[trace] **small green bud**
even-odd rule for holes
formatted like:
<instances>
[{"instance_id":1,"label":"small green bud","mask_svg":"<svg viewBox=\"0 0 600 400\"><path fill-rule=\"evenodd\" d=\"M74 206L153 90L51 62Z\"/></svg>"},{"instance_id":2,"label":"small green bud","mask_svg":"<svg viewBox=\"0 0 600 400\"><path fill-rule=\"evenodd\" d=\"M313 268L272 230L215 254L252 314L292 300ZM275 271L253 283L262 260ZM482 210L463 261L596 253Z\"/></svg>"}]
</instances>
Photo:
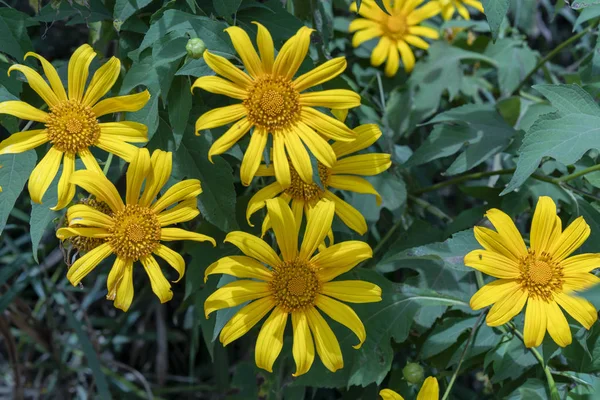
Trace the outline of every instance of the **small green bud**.
<instances>
[{"instance_id":1,"label":"small green bud","mask_svg":"<svg viewBox=\"0 0 600 400\"><path fill-rule=\"evenodd\" d=\"M418 384L422 382L424 378L424 370L419 364L415 363L408 363L402 370L404 378L411 384Z\"/></svg>"},{"instance_id":2,"label":"small green bud","mask_svg":"<svg viewBox=\"0 0 600 400\"><path fill-rule=\"evenodd\" d=\"M186 45L186 50L189 57L196 59L202 58L203 54L206 49L206 45L201 39L197 38L189 39Z\"/></svg>"}]
</instances>

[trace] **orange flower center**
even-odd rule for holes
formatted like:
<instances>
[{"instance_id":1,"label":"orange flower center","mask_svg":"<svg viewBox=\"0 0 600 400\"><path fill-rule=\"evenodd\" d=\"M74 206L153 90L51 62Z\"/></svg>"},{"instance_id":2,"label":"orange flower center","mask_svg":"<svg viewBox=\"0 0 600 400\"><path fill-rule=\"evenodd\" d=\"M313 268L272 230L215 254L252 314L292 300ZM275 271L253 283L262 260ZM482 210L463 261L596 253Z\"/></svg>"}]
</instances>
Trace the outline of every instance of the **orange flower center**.
<instances>
[{"instance_id":1,"label":"orange flower center","mask_svg":"<svg viewBox=\"0 0 600 400\"><path fill-rule=\"evenodd\" d=\"M96 144L100 135L100 126L94 114L89 106L85 106L74 100L68 100L50 107L50 112L45 125L50 142L60 151L72 154L86 149L91 146Z\"/></svg>"},{"instance_id":2,"label":"orange flower center","mask_svg":"<svg viewBox=\"0 0 600 400\"><path fill-rule=\"evenodd\" d=\"M135 261L150 254L160 246L161 231L161 227L156 215L150 208L137 205L128 204L122 211L118 212L113 215L114 224L110 231L111 235L109 239L109 242L114 253L119 257Z\"/></svg>"},{"instance_id":3,"label":"orange flower center","mask_svg":"<svg viewBox=\"0 0 600 400\"><path fill-rule=\"evenodd\" d=\"M523 289L528 291L530 295L541 298L545 300L552 300L553 293L562 291L563 279L563 268L560 264L556 262L546 253L536 254L533 250L529 250L529 255L520 259L520 266L521 272L520 279L520 283Z\"/></svg>"},{"instance_id":4,"label":"orange flower center","mask_svg":"<svg viewBox=\"0 0 600 400\"><path fill-rule=\"evenodd\" d=\"M391 36L395 38L399 38L403 36L406 32L407 28L407 23L405 15L393 15L391 16L387 16L386 20L384 24L384 30Z\"/></svg>"},{"instance_id":5,"label":"orange flower center","mask_svg":"<svg viewBox=\"0 0 600 400\"><path fill-rule=\"evenodd\" d=\"M270 283L270 286L277 305L287 312L291 312L305 309L314 306L316 296L320 290L320 284L315 271L306 261L298 260L294 260L285 262L273 271L273 278Z\"/></svg>"},{"instance_id":6,"label":"orange flower center","mask_svg":"<svg viewBox=\"0 0 600 400\"><path fill-rule=\"evenodd\" d=\"M242 102L248 113L248 119L252 124L269 132L273 132L285 129L293 125L299 120L301 108L299 100L300 94L294 87L291 81L283 77L277 77L270 75L264 75L255 81L254 85L250 88L248 97Z\"/></svg>"},{"instance_id":7,"label":"orange flower center","mask_svg":"<svg viewBox=\"0 0 600 400\"><path fill-rule=\"evenodd\" d=\"M328 186L328 181L330 174L329 168L318 162L318 167L319 177L321 181L322 187L313 182L314 183L307 183L302 180L290 161L290 165L291 185L284 191L290 196L295 199L311 203L314 203L323 198L324 193Z\"/></svg>"}]
</instances>

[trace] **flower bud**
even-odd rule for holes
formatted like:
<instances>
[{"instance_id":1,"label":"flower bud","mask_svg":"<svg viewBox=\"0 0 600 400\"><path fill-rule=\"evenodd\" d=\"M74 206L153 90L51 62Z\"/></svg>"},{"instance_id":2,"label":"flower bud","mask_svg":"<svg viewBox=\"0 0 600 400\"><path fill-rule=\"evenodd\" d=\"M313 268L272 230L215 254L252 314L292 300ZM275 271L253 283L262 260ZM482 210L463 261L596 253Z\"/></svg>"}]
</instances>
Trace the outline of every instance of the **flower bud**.
<instances>
[{"instance_id":1,"label":"flower bud","mask_svg":"<svg viewBox=\"0 0 600 400\"><path fill-rule=\"evenodd\" d=\"M194 59L198 59L202 58L203 54L206 49L206 45L201 39L197 38L189 39L186 45L186 49L188 56Z\"/></svg>"},{"instance_id":2,"label":"flower bud","mask_svg":"<svg viewBox=\"0 0 600 400\"><path fill-rule=\"evenodd\" d=\"M422 382L424 378L424 370L419 364L415 363L409 363L403 368L402 372L404 377L409 383L414 384L418 384Z\"/></svg>"}]
</instances>

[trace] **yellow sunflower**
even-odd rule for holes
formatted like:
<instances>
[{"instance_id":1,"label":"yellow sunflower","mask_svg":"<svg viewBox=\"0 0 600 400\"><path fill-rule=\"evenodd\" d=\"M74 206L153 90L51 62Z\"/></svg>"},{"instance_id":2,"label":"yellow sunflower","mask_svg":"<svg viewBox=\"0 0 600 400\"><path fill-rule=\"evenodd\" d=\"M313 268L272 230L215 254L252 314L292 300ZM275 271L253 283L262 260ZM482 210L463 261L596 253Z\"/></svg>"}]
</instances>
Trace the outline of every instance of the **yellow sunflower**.
<instances>
[{"instance_id":1,"label":"yellow sunflower","mask_svg":"<svg viewBox=\"0 0 600 400\"><path fill-rule=\"evenodd\" d=\"M107 284L108 290L107 299L114 300L114 306L127 312L132 302L134 293L133 282L133 262L140 261L149 277L152 289L162 303L170 300L173 295L170 284L164 276L153 254L162 258L179 273L178 281L183 277L186 265L182 256L161 243L161 241L187 240L216 242L210 236L167 226L191 220L199 214L197 207L197 196L202 192L199 180L190 179L179 182L168 188L160 198L155 199L171 175L173 153L157 150L150 156L147 149L140 149L129 165L126 178L126 200L124 204L115 186L102 174L92 171L78 171L72 174L71 182L81 187L110 207L110 213L104 213L84 204L72 205L66 213L70 227L57 230L57 237L62 240L75 236L106 240L73 263L68 272L67 277L74 287L103 260L113 254L117 256L108 277ZM142 185L144 190L140 197Z\"/></svg>"},{"instance_id":2,"label":"yellow sunflower","mask_svg":"<svg viewBox=\"0 0 600 400\"><path fill-rule=\"evenodd\" d=\"M429 2L422 7L416 8L425 0L396 0L392 6L392 0L382 0L389 15L379 8L374 0L363 0L358 12L363 18L358 18L352 21L349 28L351 32L356 32L353 37L352 42L353 47L357 47L370 39L380 38L371 55L371 64L376 67L386 62L385 71L386 76L391 77L395 75L399 67L399 61L401 57L406 73L411 72L415 64L415 56L410 46L416 47L425 50L429 49L429 44L421 38L438 39L439 35L437 30L419 25L425 20L440 13L440 5L436 2ZM351 11L357 12L357 4L352 2Z\"/></svg>"},{"instance_id":3,"label":"yellow sunflower","mask_svg":"<svg viewBox=\"0 0 600 400\"><path fill-rule=\"evenodd\" d=\"M547 330L554 341L561 347L569 345L572 339L569 325L561 307L588 330L597 319L597 309L585 299L576 296L576 292L583 290L600 283L600 279L589 272L600 266L600 255L596 253L569 256L584 243L591 231L583 217L576 218L563 232L561 220L557 215L555 202L549 197L539 197L533 218L530 239L531 245L528 249L515 225L509 216L497 209L488 210L486 215L497 231L475 226L475 237L485 250L475 250L466 255L464 261L466 265L499 279L484 286L471 298L470 305L475 310L492 305L486 319L488 326L497 326L507 323L526 306L524 332L524 339L526 347L535 347L541 344Z\"/></svg>"},{"instance_id":4,"label":"yellow sunflower","mask_svg":"<svg viewBox=\"0 0 600 400\"><path fill-rule=\"evenodd\" d=\"M335 212L346 225L361 235L367 232L367 224L361 213L349 204L331 192L329 188L375 195L378 204L382 203L380 195L368 181L360 176L370 176L378 174L388 169L391 165L390 154L374 153L345 156L367 148L377 141L382 132L376 124L366 124L353 129L357 136L355 141L347 143L337 142L332 145L337 161L330 167L318 163L319 175L322 187L313 182L305 183L292 166L291 171L291 185L286 189L277 181L259 190L250 200L247 207L246 215L248 222L251 226L250 217L265 206L265 200L278 196L291 205L299 229L302 222L304 212L308 215L317 203L323 199L331 200L335 205ZM257 172L256 176L275 176L273 165L261 165ZM263 222L263 235L271 226L268 215Z\"/></svg>"},{"instance_id":5,"label":"yellow sunflower","mask_svg":"<svg viewBox=\"0 0 600 400\"><path fill-rule=\"evenodd\" d=\"M354 348L360 348L366 337L365 328L356 313L348 306L338 300L355 303L381 302L381 290L377 285L363 281L331 281L336 277L350 270L360 262L373 256L368 244L357 241L349 241L336 244L314 255L330 228L334 213L334 204L326 200L319 203L310 214L301 247L298 250L298 233L292 211L282 199L277 198L265 201L281 254L281 258L264 240L244 232L233 232L228 234L225 241L236 245L245 255L221 258L206 270L206 276L213 274L227 274L246 279L237 280L220 288L205 301L205 313L207 318L212 312L252 301L236 313L222 329L220 339L223 345L227 345L245 334L266 315L273 310L262 326L256 343L255 360L257 366L270 372L283 346L283 336L288 317L291 316L293 329L293 356L296 363L296 376L306 373L314 361L315 349L326 368L333 372L343 367L343 359L339 344L332 330L317 308L355 333L360 342Z\"/></svg>"},{"instance_id":6,"label":"yellow sunflower","mask_svg":"<svg viewBox=\"0 0 600 400\"><path fill-rule=\"evenodd\" d=\"M484 14L484 9L482 3L477 0L438 0L439 5L441 9L441 14L444 20L450 20L454 15L457 11L463 19L468 20L470 19L470 15L468 9L465 7L468 6L472 7Z\"/></svg>"},{"instance_id":7,"label":"yellow sunflower","mask_svg":"<svg viewBox=\"0 0 600 400\"><path fill-rule=\"evenodd\" d=\"M346 68L345 57L335 58L298 77L293 79L308 52L312 30L304 26L285 43L275 59L273 41L269 32L264 26L255 22L258 28L257 41L260 58L247 34L239 27L226 28L236 50L243 62L248 74L244 73L224 58L206 51L203 56L207 64L218 74L225 78L206 76L197 79L192 88L201 88L212 93L223 94L242 102L212 110L200 116L196 123L196 131L209 129L235 122L228 131L215 141L209 151L209 158L224 153L253 128L248 149L247 148L240 169L241 181L246 186L250 184L261 162L269 133L272 134L273 143L272 156L277 179L284 188L292 183L288 157L299 176L306 182L311 182L313 172L306 146L317 160L330 168L336 161L335 154L325 138L341 141L353 141L356 135L343 123L319 111L316 107L325 107L335 109L349 109L360 105L360 96L349 90L337 89L300 93L310 88L328 81L341 74Z\"/></svg>"},{"instance_id":8,"label":"yellow sunflower","mask_svg":"<svg viewBox=\"0 0 600 400\"><path fill-rule=\"evenodd\" d=\"M424 382L417 396L417 400L439 400L439 385L437 379L433 377L428 377ZM404 398L396 392L389 389L382 389L379 394L383 400L404 400Z\"/></svg>"},{"instance_id":9,"label":"yellow sunflower","mask_svg":"<svg viewBox=\"0 0 600 400\"><path fill-rule=\"evenodd\" d=\"M85 85L88 78L89 66L96 54L90 46L86 44L79 47L73 54L68 65L68 87L66 92L55 68L43 57L33 52L26 53L25 58L32 56L40 61L49 84L34 70L27 66L18 64L10 67L8 73L16 70L23 73L32 89L45 101L49 108L49 114L22 101L8 101L0 103L0 114L8 114L27 120L43 123L45 127L16 133L0 143L0 154L20 153L50 142L51 146L47 153L32 172L29 179L28 187L32 202L41 203L43 196L56 175L62 160L63 171L58 184L58 201L53 210L64 208L73 198L75 193L75 187L69 180L75 170L76 155L80 156L87 170L102 172L90 148L95 146L114 154L129 162L137 152L137 147L128 143L140 143L147 142L147 126L136 122L99 122L98 117L117 112L131 112L140 110L150 98L148 91L135 94L100 100L111 88L117 80L120 70L120 60L113 57L96 71L85 91Z\"/></svg>"}]
</instances>

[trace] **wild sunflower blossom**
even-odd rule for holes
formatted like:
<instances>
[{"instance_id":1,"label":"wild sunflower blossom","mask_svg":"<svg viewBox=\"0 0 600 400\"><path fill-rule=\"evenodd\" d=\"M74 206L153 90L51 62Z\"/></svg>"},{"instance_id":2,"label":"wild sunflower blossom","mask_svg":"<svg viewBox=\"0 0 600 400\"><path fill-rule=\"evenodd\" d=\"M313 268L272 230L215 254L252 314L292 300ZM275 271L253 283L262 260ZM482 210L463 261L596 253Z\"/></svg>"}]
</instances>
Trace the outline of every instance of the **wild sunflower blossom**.
<instances>
[{"instance_id":1,"label":"wild sunflower blossom","mask_svg":"<svg viewBox=\"0 0 600 400\"><path fill-rule=\"evenodd\" d=\"M133 263L140 261L149 277L152 289L162 303L170 300L173 295L170 284L164 276L154 256L159 256L179 273L178 281L184 276L185 262L182 256L161 243L161 241L190 240L202 242L207 240L216 246L215 240L208 236L178 228L168 226L192 220L199 214L197 207L197 196L202 192L199 180L190 179L179 182L168 188L160 198L155 199L170 177L172 168L172 153L157 150L150 156L147 149L140 149L129 165L126 178L126 200L124 204L114 185L102 174L91 171L76 171L71 178L71 182L81 187L101 201L107 203L111 213L104 213L88 205L82 204L71 206L67 212L69 227L57 230L57 237L62 240L75 236L105 240L78 260L69 268L67 278L75 286L103 260L113 254L117 256L108 277L107 284L108 291L107 299L114 300L114 306L127 312L132 302L134 293L133 282ZM145 184L145 188L140 197L141 188Z\"/></svg>"},{"instance_id":2,"label":"wild sunflower blossom","mask_svg":"<svg viewBox=\"0 0 600 400\"><path fill-rule=\"evenodd\" d=\"M236 67L227 60L208 51L204 53L204 60L215 72L223 77L205 76L197 79L191 89L200 88L213 93L222 94L242 101L237 104L214 109L200 116L196 123L196 131L214 128L235 122L228 131L215 141L209 151L209 158L224 153L229 149L253 128L249 145L245 152L240 171L242 183L247 186L252 180L261 162L269 133L273 138L272 158L277 179L284 188L291 184L291 174L288 159L301 179L308 183L312 181L313 170L307 149L325 166L332 167L336 160L335 154L326 139L341 141L353 141L356 135L343 123L319 111L316 107L324 107L332 109L349 109L360 105L360 95L349 90L337 89L301 93L308 89L328 81L341 74L346 68L345 57L335 58L298 77L293 79L308 51L312 29L303 27L285 43L275 59L273 40L268 30L260 24L255 22L258 28L257 41L260 58L247 34L240 27L231 27L226 29L246 69L248 75Z\"/></svg>"},{"instance_id":3,"label":"wild sunflower blossom","mask_svg":"<svg viewBox=\"0 0 600 400\"><path fill-rule=\"evenodd\" d=\"M366 337L366 331L359 317L351 308L338 300L353 303L381 302L381 290L377 285L363 281L331 281L336 277L350 270L360 262L373 256L368 244L358 241L349 241L336 244L314 255L330 229L334 213L334 204L327 200L320 202L311 212L300 249L298 249L298 232L292 211L281 198L266 200L267 208L281 254L281 258L264 240L244 232L233 232L228 234L225 241L237 246L246 256L225 257L212 264L206 271L206 277L213 274L229 274L241 279L227 284L216 291L205 301L205 313L207 318L212 312L252 301L234 315L219 333L221 342L226 345L243 336L266 315L273 310L263 325L258 336L255 352L256 365L270 372L283 346L283 336L288 318L291 315L293 330L293 356L296 363L295 377L306 373L314 361L315 349L326 368L333 372L343 367L343 359L339 344L333 332L318 309L353 331L360 341L354 348L360 348Z\"/></svg>"},{"instance_id":4,"label":"wild sunflower blossom","mask_svg":"<svg viewBox=\"0 0 600 400\"><path fill-rule=\"evenodd\" d=\"M416 47L425 50L429 49L429 45L423 38L438 40L439 34L437 30L419 25L426 20L440 13L440 5L436 2L429 2L422 7L417 8L424 0L382 0L389 15L379 8L374 0L363 0L357 13L364 18L358 18L352 21L349 28L351 32L355 32L352 41L353 47L359 47L362 43L375 38L380 38L371 55L371 64L376 67L386 62L385 71L386 76L391 77L396 75L401 57L406 73L413 71L415 63L415 56L410 46ZM356 12L357 4L352 2L350 10Z\"/></svg>"},{"instance_id":5,"label":"wild sunflower blossom","mask_svg":"<svg viewBox=\"0 0 600 400\"><path fill-rule=\"evenodd\" d=\"M532 223L530 239L531 245L528 249L510 217L498 209L491 209L485 214L497 231L475 226L475 237L485 250L475 250L466 255L464 261L466 265L499 279L484 286L471 298L470 305L476 310L493 304L485 320L490 327L506 324L526 306L524 332L524 342L527 347L540 346L547 331L555 342L562 347L569 345L572 340L570 328L561 308L589 330L597 319L597 311L591 303L583 298L577 297L576 293L599 283L600 279L589 272L600 266L600 255L595 253L569 256L584 243L590 233L590 228L582 217L576 218L563 232L561 219L557 216L555 203L548 197L539 197Z\"/></svg>"},{"instance_id":6,"label":"wild sunflower blossom","mask_svg":"<svg viewBox=\"0 0 600 400\"><path fill-rule=\"evenodd\" d=\"M478 10L479 12L484 13L484 9L482 3L477 0L438 0L439 5L441 9L441 14L444 20L449 20L453 17L456 11L464 20L470 20L470 15L469 11L466 6L472 7Z\"/></svg>"},{"instance_id":7,"label":"wild sunflower blossom","mask_svg":"<svg viewBox=\"0 0 600 400\"><path fill-rule=\"evenodd\" d=\"M417 400L439 400L439 385L437 379L433 377L428 377L424 382L417 396ZM382 389L379 394L383 400L404 400L404 398L400 395L394 391L389 389Z\"/></svg>"},{"instance_id":8,"label":"wild sunflower blossom","mask_svg":"<svg viewBox=\"0 0 600 400\"><path fill-rule=\"evenodd\" d=\"M46 128L23 131L12 135L0 143L0 154L20 153L50 142L52 146L30 175L28 186L32 201L41 204L43 196L56 175L62 161L63 169L58 185L58 201L53 210L64 208L75 196L75 186L70 183L70 178L75 170L76 155L80 156L87 170L102 172L90 149L95 146L120 157L129 162L136 154L138 148L131 144L147 142L147 126L136 122L99 122L98 117L117 112L131 112L140 110L150 98L148 91L135 94L100 100L111 88L117 80L120 70L120 61L114 56L98 69L85 90L89 66L96 54L90 46L86 44L81 46L73 53L68 66L68 87L66 92L55 68L44 57L32 52L26 53L25 58L30 56L39 60L50 85L34 70L27 66L18 64L10 67L8 73L19 71L25 76L30 86L45 102L49 107L49 113L36 108L22 101L6 101L0 103L0 114L8 114L27 120L43 123Z\"/></svg>"},{"instance_id":9,"label":"wild sunflower blossom","mask_svg":"<svg viewBox=\"0 0 600 400\"><path fill-rule=\"evenodd\" d=\"M320 200L325 199L331 200L335 205L335 212L346 225L361 235L367 232L367 224L361 213L329 190L331 188L375 195L378 205L382 199L370 182L359 176L369 176L376 175L388 169L391 165L390 155L383 153L374 153L350 155L367 148L377 141L382 132L376 124L366 124L353 129L357 136L355 141L346 143L337 142L332 145L337 160L331 168L319 163L318 167L321 186L316 183L307 183L303 181L292 166L291 173L292 181L289 187L285 188L277 181L259 190L250 200L247 207L246 215L249 225L251 216L265 206L265 200L278 196L290 204L299 228L302 222L304 213L308 214ZM273 166L261 165L257 172L257 176L275 176ZM263 235L270 227L270 220L267 215L263 223Z\"/></svg>"}]
</instances>

